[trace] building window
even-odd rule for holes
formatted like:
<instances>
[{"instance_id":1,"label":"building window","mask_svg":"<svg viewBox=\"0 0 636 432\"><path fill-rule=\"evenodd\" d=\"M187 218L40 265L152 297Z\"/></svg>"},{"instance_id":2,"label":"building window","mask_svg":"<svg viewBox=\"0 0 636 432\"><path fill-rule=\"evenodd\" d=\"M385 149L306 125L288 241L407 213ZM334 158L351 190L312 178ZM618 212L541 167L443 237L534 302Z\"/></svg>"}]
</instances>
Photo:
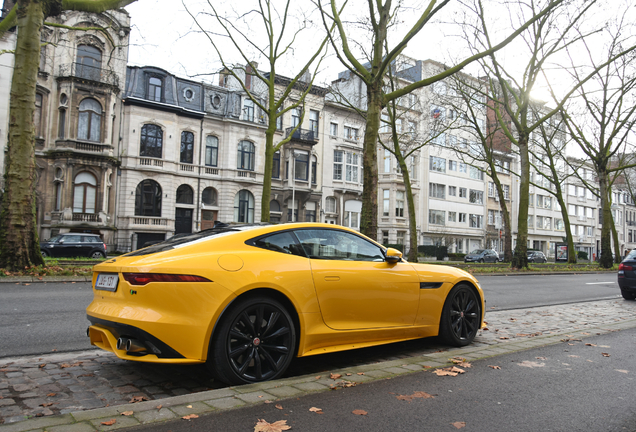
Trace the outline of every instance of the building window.
<instances>
[{"instance_id":1,"label":"building window","mask_svg":"<svg viewBox=\"0 0 636 432\"><path fill-rule=\"evenodd\" d=\"M469 217L469 226L473 228L482 228L483 224L483 215L478 215L470 214Z\"/></svg>"},{"instance_id":2,"label":"building window","mask_svg":"<svg viewBox=\"0 0 636 432\"><path fill-rule=\"evenodd\" d=\"M163 80L157 77L149 77L148 82L148 100L160 102L162 101L163 87Z\"/></svg>"},{"instance_id":3,"label":"building window","mask_svg":"<svg viewBox=\"0 0 636 432\"><path fill-rule=\"evenodd\" d=\"M207 187L203 190L202 195L202 200L203 204L211 206L216 206L217 204L217 190L212 187Z\"/></svg>"},{"instance_id":4,"label":"building window","mask_svg":"<svg viewBox=\"0 0 636 432\"><path fill-rule=\"evenodd\" d=\"M434 144L441 146L445 146L446 142L445 133L441 133L431 130L430 132L431 142Z\"/></svg>"},{"instance_id":5,"label":"building window","mask_svg":"<svg viewBox=\"0 0 636 432\"><path fill-rule=\"evenodd\" d=\"M450 171L457 171L457 161L451 160L450 160L448 165L450 166L448 167Z\"/></svg>"},{"instance_id":6,"label":"building window","mask_svg":"<svg viewBox=\"0 0 636 432\"><path fill-rule=\"evenodd\" d=\"M281 209L280 204L279 202L275 200L271 200L270 203L270 212L281 213Z\"/></svg>"},{"instance_id":7,"label":"building window","mask_svg":"<svg viewBox=\"0 0 636 432\"><path fill-rule=\"evenodd\" d=\"M439 210L435 210L429 209L429 223L435 225L445 225L445 218L446 216L445 211Z\"/></svg>"},{"instance_id":8,"label":"building window","mask_svg":"<svg viewBox=\"0 0 636 432\"><path fill-rule=\"evenodd\" d=\"M255 147L253 143L245 140L239 143L237 152L237 169L253 171L255 164Z\"/></svg>"},{"instance_id":9,"label":"building window","mask_svg":"<svg viewBox=\"0 0 636 432\"><path fill-rule=\"evenodd\" d=\"M100 141L101 137L101 126L102 110L101 106L97 100L90 98L88 98L81 101L79 107L78 132L78 139L93 141Z\"/></svg>"},{"instance_id":10,"label":"building window","mask_svg":"<svg viewBox=\"0 0 636 432\"><path fill-rule=\"evenodd\" d=\"M362 206L362 201L350 200L345 202L344 215L344 221L343 225L347 227L355 229L359 229L360 217Z\"/></svg>"},{"instance_id":11,"label":"building window","mask_svg":"<svg viewBox=\"0 0 636 432\"><path fill-rule=\"evenodd\" d=\"M43 99L43 95L39 93L36 93L34 118L33 119L35 136L38 137L42 136L42 115Z\"/></svg>"},{"instance_id":12,"label":"building window","mask_svg":"<svg viewBox=\"0 0 636 432\"><path fill-rule=\"evenodd\" d=\"M459 188L459 198L467 198L467 188Z\"/></svg>"},{"instance_id":13,"label":"building window","mask_svg":"<svg viewBox=\"0 0 636 432\"><path fill-rule=\"evenodd\" d=\"M192 132L184 131L181 134L180 159L180 163L185 163L192 164L193 162L194 135Z\"/></svg>"},{"instance_id":14,"label":"building window","mask_svg":"<svg viewBox=\"0 0 636 432\"><path fill-rule=\"evenodd\" d=\"M276 151L273 156L272 174L272 178L280 179L280 151Z\"/></svg>"},{"instance_id":15,"label":"building window","mask_svg":"<svg viewBox=\"0 0 636 432\"><path fill-rule=\"evenodd\" d=\"M216 136L208 135L206 138L206 146L205 161L205 165L207 166L218 167L218 139Z\"/></svg>"},{"instance_id":16,"label":"building window","mask_svg":"<svg viewBox=\"0 0 636 432\"><path fill-rule=\"evenodd\" d=\"M456 196L457 194L457 187L455 186L449 186L448 191L448 195L451 196Z\"/></svg>"},{"instance_id":17,"label":"building window","mask_svg":"<svg viewBox=\"0 0 636 432\"><path fill-rule=\"evenodd\" d=\"M429 183L429 195L432 199L433 198L445 199L445 185L441 184Z\"/></svg>"},{"instance_id":18,"label":"building window","mask_svg":"<svg viewBox=\"0 0 636 432\"><path fill-rule=\"evenodd\" d=\"M472 203L479 204L483 204L483 191L471 190L470 191L469 198L469 202Z\"/></svg>"},{"instance_id":19,"label":"building window","mask_svg":"<svg viewBox=\"0 0 636 432\"><path fill-rule=\"evenodd\" d=\"M396 194L396 201L395 216L398 217L404 217L404 195L405 195L404 191L397 191Z\"/></svg>"},{"instance_id":20,"label":"building window","mask_svg":"<svg viewBox=\"0 0 636 432\"><path fill-rule=\"evenodd\" d=\"M390 216L390 190L384 188L383 193L383 216L387 217Z\"/></svg>"},{"instance_id":21,"label":"building window","mask_svg":"<svg viewBox=\"0 0 636 432\"><path fill-rule=\"evenodd\" d=\"M181 204L193 204L194 200L194 195L193 190L188 184L183 184L178 187L176 194L176 203Z\"/></svg>"},{"instance_id":22,"label":"building window","mask_svg":"<svg viewBox=\"0 0 636 432\"><path fill-rule=\"evenodd\" d=\"M254 219L254 198L251 192L247 190L241 190L235 195L234 206L234 222L245 223L253 223Z\"/></svg>"},{"instance_id":23,"label":"building window","mask_svg":"<svg viewBox=\"0 0 636 432\"><path fill-rule=\"evenodd\" d=\"M95 213L97 184L95 176L87 172L82 172L75 177L74 186L74 190L73 213Z\"/></svg>"},{"instance_id":24,"label":"building window","mask_svg":"<svg viewBox=\"0 0 636 432\"><path fill-rule=\"evenodd\" d=\"M301 108L297 107L291 110L291 126L294 127L298 126L300 123L301 115L302 113Z\"/></svg>"},{"instance_id":25,"label":"building window","mask_svg":"<svg viewBox=\"0 0 636 432\"><path fill-rule=\"evenodd\" d=\"M336 213L336 201L335 197L327 197L325 203L325 212L330 213Z\"/></svg>"},{"instance_id":26,"label":"building window","mask_svg":"<svg viewBox=\"0 0 636 432\"><path fill-rule=\"evenodd\" d=\"M310 129L313 133L313 138L316 139L318 138L319 128L319 112L315 110L310 110L310 119L309 117L310 125Z\"/></svg>"},{"instance_id":27,"label":"building window","mask_svg":"<svg viewBox=\"0 0 636 432\"><path fill-rule=\"evenodd\" d=\"M446 170L446 159L438 157L432 156L430 158L430 167L429 167L431 171L444 172L445 174Z\"/></svg>"},{"instance_id":28,"label":"building window","mask_svg":"<svg viewBox=\"0 0 636 432\"><path fill-rule=\"evenodd\" d=\"M453 211L449 211L448 214L448 221L451 222L456 222L456 217L457 213Z\"/></svg>"},{"instance_id":29,"label":"building window","mask_svg":"<svg viewBox=\"0 0 636 432\"><path fill-rule=\"evenodd\" d=\"M389 231L382 231L382 244L385 245L389 244Z\"/></svg>"},{"instance_id":30,"label":"building window","mask_svg":"<svg viewBox=\"0 0 636 432\"><path fill-rule=\"evenodd\" d=\"M344 126L344 138L349 140L353 140L357 141L358 139L358 129L353 127L348 126Z\"/></svg>"},{"instance_id":31,"label":"building window","mask_svg":"<svg viewBox=\"0 0 636 432\"><path fill-rule=\"evenodd\" d=\"M466 213L459 213L459 222L462 223L466 223Z\"/></svg>"},{"instance_id":32,"label":"building window","mask_svg":"<svg viewBox=\"0 0 636 432\"><path fill-rule=\"evenodd\" d=\"M404 244L405 236L405 231L397 231L396 242L396 244L402 245Z\"/></svg>"},{"instance_id":33,"label":"building window","mask_svg":"<svg viewBox=\"0 0 636 432\"><path fill-rule=\"evenodd\" d=\"M311 183L313 184L317 184L317 158L316 156L312 156L311 161L312 159L311 168Z\"/></svg>"},{"instance_id":34,"label":"building window","mask_svg":"<svg viewBox=\"0 0 636 432\"><path fill-rule=\"evenodd\" d=\"M467 171L467 165L464 163L460 162L458 168L460 173L466 173Z\"/></svg>"},{"instance_id":35,"label":"building window","mask_svg":"<svg viewBox=\"0 0 636 432\"><path fill-rule=\"evenodd\" d=\"M154 180L146 179L139 183L136 189L135 210L135 216L153 216L157 217L161 216L162 190L158 183Z\"/></svg>"},{"instance_id":36,"label":"building window","mask_svg":"<svg viewBox=\"0 0 636 432\"><path fill-rule=\"evenodd\" d=\"M475 167L471 166L470 169L469 175L471 179L483 180L484 178L484 172Z\"/></svg>"},{"instance_id":37,"label":"building window","mask_svg":"<svg viewBox=\"0 0 636 432\"><path fill-rule=\"evenodd\" d=\"M58 130L58 138L63 139L65 136L66 111L66 109L65 108L61 108L59 109Z\"/></svg>"},{"instance_id":38,"label":"building window","mask_svg":"<svg viewBox=\"0 0 636 432\"><path fill-rule=\"evenodd\" d=\"M330 136L333 137L337 137L338 135L338 125L339 124L331 122L333 123L330 123Z\"/></svg>"},{"instance_id":39,"label":"building window","mask_svg":"<svg viewBox=\"0 0 636 432\"><path fill-rule=\"evenodd\" d=\"M294 178L297 180L308 181L309 169L309 154L306 152L300 152L294 151Z\"/></svg>"},{"instance_id":40,"label":"building window","mask_svg":"<svg viewBox=\"0 0 636 432\"><path fill-rule=\"evenodd\" d=\"M55 208L54 206L55 211L60 211L62 207L62 196L63 184L60 182L56 182L55 185Z\"/></svg>"},{"instance_id":41,"label":"building window","mask_svg":"<svg viewBox=\"0 0 636 432\"><path fill-rule=\"evenodd\" d=\"M306 210L305 213L305 222L316 222L316 211L314 210Z\"/></svg>"},{"instance_id":42,"label":"building window","mask_svg":"<svg viewBox=\"0 0 636 432\"><path fill-rule=\"evenodd\" d=\"M334 180L342 180L343 178L342 174L343 172L343 151L336 150L334 153L333 177Z\"/></svg>"},{"instance_id":43,"label":"building window","mask_svg":"<svg viewBox=\"0 0 636 432\"><path fill-rule=\"evenodd\" d=\"M147 124L142 127L141 131L140 152L140 156L145 157L149 157L162 158L162 150L163 132L160 126L151 124Z\"/></svg>"},{"instance_id":44,"label":"building window","mask_svg":"<svg viewBox=\"0 0 636 432\"><path fill-rule=\"evenodd\" d=\"M391 153L389 150L385 149L384 152L384 173L390 173L391 171Z\"/></svg>"},{"instance_id":45,"label":"building window","mask_svg":"<svg viewBox=\"0 0 636 432\"><path fill-rule=\"evenodd\" d=\"M254 122L254 103L250 98L246 97L244 97L243 106L243 120L247 121Z\"/></svg>"},{"instance_id":46,"label":"building window","mask_svg":"<svg viewBox=\"0 0 636 432\"><path fill-rule=\"evenodd\" d=\"M346 152L346 181L358 183L358 180L359 167L358 162L358 156L356 153Z\"/></svg>"},{"instance_id":47,"label":"building window","mask_svg":"<svg viewBox=\"0 0 636 432\"><path fill-rule=\"evenodd\" d=\"M76 67L76 72L78 77L89 79L95 81L101 81L101 60L102 54L100 50L90 45L79 45L77 50Z\"/></svg>"}]
</instances>

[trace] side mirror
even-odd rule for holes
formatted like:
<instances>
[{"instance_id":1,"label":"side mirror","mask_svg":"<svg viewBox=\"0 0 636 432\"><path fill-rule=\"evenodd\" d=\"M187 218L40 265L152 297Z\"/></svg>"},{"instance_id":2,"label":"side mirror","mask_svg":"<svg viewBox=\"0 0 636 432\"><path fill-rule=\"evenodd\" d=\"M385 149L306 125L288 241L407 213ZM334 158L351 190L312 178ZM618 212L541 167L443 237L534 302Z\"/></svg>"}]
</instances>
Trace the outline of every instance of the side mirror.
<instances>
[{"instance_id":1,"label":"side mirror","mask_svg":"<svg viewBox=\"0 0 636 432\"><path fill-rule=\"evenodd\" d=\"M60 239L58 242L59 244L63 244L64 243L64 239Z\"/></svg>"},{"instance_id":2,"label":"side mirror","mask_svg":"<svg viewBox=\"0 0 636 432\"><path fill-rule=\"evenodd\" d=\"M402 253L398 250L393 248L388 248L386 252L386 255L385 260L387 263L394 264L400 261L402 257Z\"/></svg>"}]
</instances>

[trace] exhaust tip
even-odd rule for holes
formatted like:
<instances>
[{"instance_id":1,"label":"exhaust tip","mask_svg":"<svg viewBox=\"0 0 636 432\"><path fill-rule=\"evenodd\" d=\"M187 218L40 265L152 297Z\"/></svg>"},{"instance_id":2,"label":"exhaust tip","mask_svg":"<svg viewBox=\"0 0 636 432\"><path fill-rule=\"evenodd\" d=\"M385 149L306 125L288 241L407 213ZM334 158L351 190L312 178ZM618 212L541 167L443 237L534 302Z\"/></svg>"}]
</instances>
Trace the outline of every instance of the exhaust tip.
<instances>
[{"instance_id":1,"label":"exhaust tip","mask_svg":"<svg viewBox=\"0 0 636 432\"><path fill-rule=\"evenodd\" d=\"M121 336L117 341L116 348L119 350L125 350L126 348L126 346L129 340L125 338L121 338Z\"/></svg>"}]
</instances>

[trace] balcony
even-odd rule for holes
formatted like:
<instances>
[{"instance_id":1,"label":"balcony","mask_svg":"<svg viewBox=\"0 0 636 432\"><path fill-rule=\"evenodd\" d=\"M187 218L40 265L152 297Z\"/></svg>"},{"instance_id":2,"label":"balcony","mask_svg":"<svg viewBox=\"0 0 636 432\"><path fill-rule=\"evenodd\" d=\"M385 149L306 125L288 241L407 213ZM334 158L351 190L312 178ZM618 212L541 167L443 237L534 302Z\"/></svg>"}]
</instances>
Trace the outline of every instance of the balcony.
<instances>
[{"instance_id":1,"label":"balcony","mask_svg":"<svg viewBox=\"0 0 636 432\"><path fill-rule=\"evenodd\" d=\"M312 130L303 129L299 128L292 133L292 131L295 129L292 127L286 129L286 137L289 137L291 134L291 140L294 141L311 145L311 146L315 145L318 141L318 134Z\"/></svg>"},{"instance_id":2,"label":"balcony","mask_svg":"<svg viewBox=\"0 0 636 432\"><path fill-rule=\"evenodd\" d=\"M78 63L73 63L69 64L64 64L59 66L58 75L60 77L70 77L84 79L117 87L119 87L119 77L114 71Z\"/></svg>"},{"instance_id":3,"label":"balcony","mask_svg":"<svg viewBox=\"0 0 636 432\"><path fill-rule=\"evenodd\" d=\"M72 221L77 222L100 222L99 214L89 213L73 213L72 216Z\"/></svg>"},{"instance_id":4,"label":"balcony","mask_svg":"<svg viewBox=\"0 0 636 432\"><path fill-rule=\"evenodd\" d=\"M58 149L71 149L84 152L95 153L112 153L112 147L107 144L85 142L70 140L59 140L55 142L55 147Z\"/></svg>"}]
</instances>

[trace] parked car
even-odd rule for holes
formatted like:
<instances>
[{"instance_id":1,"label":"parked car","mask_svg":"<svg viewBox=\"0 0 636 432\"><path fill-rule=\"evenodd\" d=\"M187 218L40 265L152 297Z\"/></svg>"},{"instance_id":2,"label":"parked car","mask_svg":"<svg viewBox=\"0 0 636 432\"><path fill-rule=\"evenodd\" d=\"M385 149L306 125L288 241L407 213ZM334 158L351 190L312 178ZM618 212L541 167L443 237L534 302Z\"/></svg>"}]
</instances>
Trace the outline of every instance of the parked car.
<instances>
[{"instance_id":1,"label":"parked car","mask_svg":"<svg viewBox=\"0 0 636 432\"><path fill-rule=\"evenodd\" d=\"M480 262L478 263L490 262L494 263L499 261L499 255L495 250L491 249L477 249L467 254L464 258L464 263L473 262Z\"/></svg>"},{"instance_id":2,"label":"parked car","mask_svg":"<svg viewBox=\"0 0 636 432\"><path fill-rule=\"evenodd\" d=\"M470 344L483 324L484 295L477 280L467 272L453 267L407 263L399 250L385 247L349 228L319 223L295 223L275 225L241 225L213 228L137 250L93 267L93 300L87 309L90 343L127 360L179 364L207 363L216 379L231 384L252 383L278 378L284 373L293 358L437 335L448 344L459 347Z\"/></svg>"},{"instance_id":3,"label":"parked car","mask_svg":"<svg viewBox=\"0 0 636 432\"><path fill-rule=\"evenodd\" d=\"M619 265L618 274L618 284L624 299L631 300L636 300L636 249L630 252Z\"/></svg>"},{"instance_id":4,"label":"parked car","mask_svg":"<svg viewBox=\"0 0 636 432\"><path fill-rule=\"evenodd\" d=\"M106 258L106 246L99 235L94 234L76 233L63 233L55 236L46 241L40 242L40 246L41 252L44 257L79 257L102 258Z\"/></svg>"},{"instance_id":5,"label":"parked car","mask_svg":"<svg viewBox=\"0 0 636 432\"><path fill-rule=\"evenodd\" d=\"M527 254L527 258L528 262L535 263L545 263L547 262L547 258L543 252L539 251L528 251Z\"/></svg>"}]
</instances>

